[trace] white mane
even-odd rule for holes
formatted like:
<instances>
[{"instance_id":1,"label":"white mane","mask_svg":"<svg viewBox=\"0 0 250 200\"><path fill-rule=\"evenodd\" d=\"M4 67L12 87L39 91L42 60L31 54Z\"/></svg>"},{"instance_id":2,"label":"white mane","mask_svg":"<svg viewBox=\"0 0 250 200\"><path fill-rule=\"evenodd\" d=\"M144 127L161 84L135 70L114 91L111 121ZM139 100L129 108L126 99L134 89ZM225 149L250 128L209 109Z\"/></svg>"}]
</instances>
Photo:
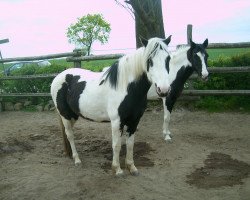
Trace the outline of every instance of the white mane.
<instances>
[{"instance_id":1,"label":"white mane","mask_svg":"<svg viewBox=\"0 0 250 200\"><path fill-rule=\"evenodd\" d=\"M171 52L170 56L171 58L169 63L170 73L169 71L170 82L174 81L180 68L183 67L191 66L191 64L187 57L187 52L190 48L190 46L182 46L176 50L172 52Z\"/></svg>"},{"instance_id":2,"label":"white mane","mask_svg":"<svg viewBox=\"0 0 250 200\"><path fill-rule=\"evenodd\" d=\"M171 52L171 59L170 63L171 63L170 67L175 67L175 68L177 67L178 69L183 66L185 67L189 65L191 65L191 64L188 60L187 56L187 52L190 48L190 46L183 46L179 47L176 51Z\"/></svg>"},{"instance_id":3,"label":"white mane","mask_svg":"<svg viewBox=\"0 0 250 200\"><path fill-rule=\"evenodd\" d=\"M134 53L123 56L119 61L117 79L117 86L122 88L126 88L129 82L131 82L136 79L143 73L145 66L144 67L145 64L143 56L144 50L146 48L142 47L137 50Z\"/></svg>"}]
</instances>

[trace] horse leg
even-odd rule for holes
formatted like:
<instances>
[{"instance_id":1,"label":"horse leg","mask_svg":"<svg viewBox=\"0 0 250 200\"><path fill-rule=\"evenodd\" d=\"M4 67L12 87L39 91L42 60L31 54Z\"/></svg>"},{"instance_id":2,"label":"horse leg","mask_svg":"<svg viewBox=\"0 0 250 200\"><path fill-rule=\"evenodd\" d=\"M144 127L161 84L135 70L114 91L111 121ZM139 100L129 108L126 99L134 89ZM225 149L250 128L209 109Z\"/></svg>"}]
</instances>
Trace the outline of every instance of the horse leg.
<instances>
[{"instance_id":1,"label":"horse leg","mask_svg":"<svg viewBox=\"0 0 250 200\"><path fill-rule=\"evenodd\" d=\"M171 141L171 132L169 130L170 114L171 114L166 105L165 104L166 99L164 97L163 101L164 113L163 129L163 136L166 141Z\"/></svg>"},{"instance_id":2,"label":"horse leg","mask_svg":"<svg viewBox=\"0 0 250 200\"><path fill-rule=\"evenodd\" d=\"M67 136L65 132L65 128L63 124L61 116L59 114L59 119L62 133L63 137L64 148L65 154L71 158L72 158L72 150L69 142L67 138Z\"/></svg>"},{"instance_id":3,"label":"horse leg","mask_svg":"<svg viewBox=\"0 0 250 200\"><path fill-rule=\"evenodd\" d=\"M126 137L126 150L127 150L126 154L126 158L125 162L127 167L129 170L131 174L132 175L136 176L140 174L139 173L137 169L134 164L133 154L134 142L134 134L133 134L129 136L129 133Z\"/></svg>"},{"instance_id":4,"label":"horse leg","mask_svg":"<svg viewBox=\"0 0 250 200\"><path fill-rule=\"evenodd\" d=\"M75 164L75 165L79 165L81 162L81 160L80 160L77 152L76 149L74 141L73 128L73 126L75 122L75 120L68 120L64 118L62 118L62 121L65 128L65 132L67 136L67 139L70 144L70 145L72 152L72 156L74 160Z\"/></svg>"},{"instance_id":5,"label":"horse leg","mask_svg":"<svg viewBox=\"0 0 250 200\"><path fill-rule=\"evenodd\" d=\"M113 120L115 121L111 121L112 131L112 142L113 154L112 169L116 175L117 176L122 176L123 174L123 170L121 170L120 165L119 158L121 146L121 135L120 124L120 120Z\"/></svg>"}]
</instances>

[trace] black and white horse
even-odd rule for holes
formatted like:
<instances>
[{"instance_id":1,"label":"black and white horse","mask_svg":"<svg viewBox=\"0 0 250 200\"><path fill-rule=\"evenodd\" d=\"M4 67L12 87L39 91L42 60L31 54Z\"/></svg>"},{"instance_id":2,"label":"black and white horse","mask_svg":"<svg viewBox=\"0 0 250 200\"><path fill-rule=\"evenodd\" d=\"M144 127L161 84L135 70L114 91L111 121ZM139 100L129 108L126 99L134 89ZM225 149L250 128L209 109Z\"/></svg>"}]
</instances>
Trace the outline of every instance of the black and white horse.
<instances>
[{"instance_id":1,"label":"black and white horse","mask_svg":"<svg viewBox=\"0 0 250 200\"><path fill-rule=\"evenodd\" d=\"M153 38L149 40L142 40L144 46L138 49L132 54L124 56L115 63L105 72L101 72L97 73L82 69L76 68L67 69L56 76L51 85L51 95L57 109L61 117L62 123L65 129L66 137L64 133L65 144L68 144L70 148L68 151L72 151L73 158L76 165L81 163L75 147L73 132L73 126L80 116L84 118L100 122L105 121L111 121L113 157L112 168L116 175L120 175L124 173L120 167L119 156L121 145L121 138L124 126L127 126L126 145L127 150L126 159L126 164L129 170L132 175L137 175L138 171L134 164L133 156L134 136L138 123L146 108L147 100L147 93L152 83L160 96L166 95L170 89L168 70L166 63L169 53L167 47L172 37L168 37L167 39Z\"/></svg>"},{"instance_id":2,"label":"black and white horse","mask_svg":"<svg viewBox=\"0 0 250 200\"><path fill-rule=\"evenodd\" d=\"M181 47L175 51L170 53L169 64L168 62L169 72L169 81L171 85L171 89L166 97L162 97L164 110L163 134L166 141L171 141L171 133L169 130L170 115L172 111L174 105L177 99L181 94L183 90L186 80L192 75L194 71L197 72L200 77L205 80L208 78L207 63L208 55L206 51L208 44L208 38L201 44L197 44L192 41L190 46L185 47ZM150 88L148 95L148 99L157 99L159 95L157 95L154 88Z\"/></svg>"}]
</instances>

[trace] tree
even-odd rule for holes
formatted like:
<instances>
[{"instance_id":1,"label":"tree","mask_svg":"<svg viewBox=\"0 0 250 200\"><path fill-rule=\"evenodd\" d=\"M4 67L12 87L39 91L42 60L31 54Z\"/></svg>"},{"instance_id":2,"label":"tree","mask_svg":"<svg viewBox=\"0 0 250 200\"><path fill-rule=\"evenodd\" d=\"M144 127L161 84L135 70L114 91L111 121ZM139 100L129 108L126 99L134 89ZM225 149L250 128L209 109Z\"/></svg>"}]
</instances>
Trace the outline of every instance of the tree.
<instances>
[{"instance_id":1,"label":"tree","mask_svg":"<svg viewBox=\"0 0 250 200\"><path fill-rule=\"evenodd\" d=\"M165 34L163 22L162 7L161 0L127 0L122 2L118 0L115 0L118 4L122 6L129 11L135 20L136 38L136 44L137 48L141 46L140 37L143 37L147 39L154 37L156 37L165 38Z\"/></svg>"},{"instance_id":2,"label":"tree","mask_svg":"<svg viewBox=\"0 0 250 200\"><path fill-rule=\"evenodd\" d=\"M71 24L69 28L67 30L67 36L69 39L69 43L73 43L77 46L79 46L87 51L87 55L90 55L91 48L93 43L96 41L100 41L102 45L103 44L104 44L108 41L110 30L111 32L110 24L104 20L103 16L99 14L96 14L92 15L88 14L87 16L82 16L84 17L79 18L75 24Z\"/></svg>"}]
</instances>

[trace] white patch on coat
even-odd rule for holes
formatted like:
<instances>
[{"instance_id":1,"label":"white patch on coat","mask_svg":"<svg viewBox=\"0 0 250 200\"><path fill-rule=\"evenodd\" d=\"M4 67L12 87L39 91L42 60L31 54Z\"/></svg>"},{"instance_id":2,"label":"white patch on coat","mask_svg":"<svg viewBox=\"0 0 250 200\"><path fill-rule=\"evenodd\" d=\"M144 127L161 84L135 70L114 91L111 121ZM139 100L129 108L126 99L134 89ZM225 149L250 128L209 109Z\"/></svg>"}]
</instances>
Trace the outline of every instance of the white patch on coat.
<instances>
[{"instance_id":1,"label":"white patch on coat","mask_svg":"<svg viewBox=\"0 0 250 200\"><path fill-rule=\"evenodd\" d=\"M205 62L204 58L205 60L205 55L200 52L198 52L197 55L200 59L202 64L202 68L201 75L202 73L202 78L206 78L207 77L209 73L208 74L207 68Z\"/></svg>"}]
</instances>

